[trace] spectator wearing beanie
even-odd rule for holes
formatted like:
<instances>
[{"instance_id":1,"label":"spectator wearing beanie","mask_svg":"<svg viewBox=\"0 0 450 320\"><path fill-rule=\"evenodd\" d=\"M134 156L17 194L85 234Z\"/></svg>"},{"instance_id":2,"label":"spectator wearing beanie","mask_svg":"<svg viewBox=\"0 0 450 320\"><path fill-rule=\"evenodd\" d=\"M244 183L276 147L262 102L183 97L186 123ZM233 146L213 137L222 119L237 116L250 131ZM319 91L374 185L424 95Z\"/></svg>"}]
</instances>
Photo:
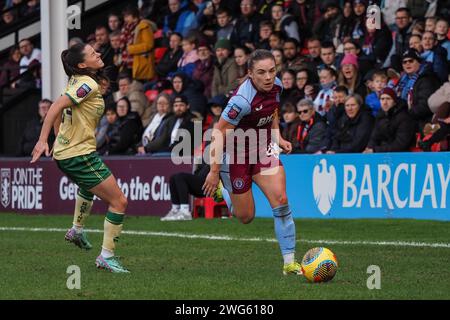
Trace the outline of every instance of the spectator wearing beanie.
<instances>
[{"instance_id":1,"label":"spectator wearing beanie","mask_svg":"<svg viewBox=\"0 0 450 320\"><path fill-rule=\"evenodd\" d=\"M339 85L343 85L349 90L349 94L355 93L359 95L364 99L367 94L367 89L359 73L359 68L358 59L356 55L350 54L346 54L341 62L341 66L338 77L338 81Z\"/></svg>"},{"instance_id":2,"label":"spectator wearing beanie","mask_svg":"<svg viewBox=\"0 0 450 320\"><path fill-rule=\"evenodd\" d=\"M415 138L415 125L414 121L408 112L406 105L403 101L398 99L396 93L392 88L387 87L382 90L380 95L381 105L381 110L377 116L372 134L367 147L363 153L384 152L397 152L408 151L414 142Z\"/></svg>"},{"instance_id":3,"label":"spectator wearing beanie","mask_svg":"<svg viewBox=\"0 0 450 320\"><path fill-rule=\"evenodd\" d=\"M230 40L226 39L219 39L216 43L214 47L217 59L214 65L214 74L212 83L211 96L213 97L220 94L228 95L231 90L234 89L235 80L237 79L238 75L238 68L234 59L232 55L232 49Z\"/></svg>"}]
</instances>

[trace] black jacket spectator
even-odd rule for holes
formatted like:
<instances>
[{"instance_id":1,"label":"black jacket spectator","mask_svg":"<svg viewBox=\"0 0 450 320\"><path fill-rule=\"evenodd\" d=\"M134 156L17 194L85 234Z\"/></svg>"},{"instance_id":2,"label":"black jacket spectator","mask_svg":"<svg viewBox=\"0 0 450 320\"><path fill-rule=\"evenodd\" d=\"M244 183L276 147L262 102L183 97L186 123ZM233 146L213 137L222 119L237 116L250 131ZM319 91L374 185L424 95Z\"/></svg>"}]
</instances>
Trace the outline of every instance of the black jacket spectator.
<instances>
[{"instance_id":1,"label":"black jacket spectator","mask_svg":"<svg viewBox=\"0 0 450 320\"><path fill-rule=\"evenodd\" d=\"M39 119L33 119L26 124L26 128L23 134L20 145L20 156L30 156L35 146L39 139L41 130L42 129L43 121ZM53 130L51 130L48 140L49 150L52 148L55 138Z\"/></svg>"},{"instance_id":2,"label":"black jacket spectator","mask_svg":"<svg viewBox=\"0 0 450 320\"><path fill-rule=\"evenodd\" d=\"M317 7L316 1L312 0L307 0L300 3L298 1L294 0L289 5L288 9L288 13L290 13L295 17L299 27L299 32L302 36L302 40L309 38L312 34L312 28L314 25L315 21L316 5Z\"/></svg>"},{"instance_id":3,"label":"black jacket spectator","mask_svg":"<svg viewBox=\"0 0 450 320\"><path fill-rule=\"evenodd\" d=\"M168 73L175 72L178 68L177 64L183 54L182 48L178 48L176 51L168 50L165 53L162 58L158 63L155 68L157 75L163 78L167 77Z\"/></svg>"},{"instance_id":4,"label":"black jacket spectator","mask_svg":"<svg viewBox=\"0 0 450 320\"><path fill-rule=\"evenodd\" d=\"M234 46L245 46L246 43L251 43L253 44L258 42L258 34L260 19L259 15L255 13L249 17L242 16L237 19L235 26L230 38L231 42Z\"/></svg>"},{"instance_id":5,"label":"black jacket spectator","mask_svg":"<svg viewBox=\"0 0 450 320\"><path fill-rule=\"evenodd\" d=\"M419 76L413 87L412 94L412 104L409 109L410 114L419 124L419 128L423 128L424 124L431 121L433 114L430 109L428 105L428 99L434 92L438 90L441 85L441 83L439 79L431 69L432 68L426 68L424 72Z\"/></svg>"},{"instance_id":6,"label":"black jacket spectator","mask_svg":"<svg viewBox=\"0 0 450 320\"><path fill-rule=\"evenodd\" d=\"M318 22L317 21L313 28L313 34L317 37L323 42L332 42L334 36L337 32L338 26L341 24L343 17L338 4L337 1L327 1L322 4L322 9L320 10L324 13ZM331 8L335 8L335 13L326 15L325 14L326 11Z\"/></svg>"},{"instance_id":7,"label":"black jacket spectator","mask_svg":"<svg viewBox=\"0 0 450 320\"><path fill-rule=\"evenodd\" d=\"M123 117L119 117L115 134L112 134L111 138L108 144L108 154L111 155L117 154L124 155L130 155L136 153L136 147L140 140L142 133L143 129L141 120L138 113L134 112L130 112Z\"/></svg>"},{"instance_id":8,"label":"black jacket spectator","mask_svg":"<svg viewBox=\"0 0 450 320\"><path fill-rule=\"evenodd\" d=\"M191 157L193 155L194 145L195 139L193 139L194 135L194 121L196 118L194 114L193 114L188 110L184 115L182 118L182 121L178 129L179 130L186 130L190 134L186 137L190 140L191 143L190 148L190 153ZM169 150L172 151L179 143L183 143L183 141L185 137L181 136L169 145ZM178 118L174 117L168 124L171 129L169 133L171 134L172 130L176 123L178 119ZM188 156L190 155L180 154L180 156Z\"/></svg>"},{"instance_id":9,"label":"black jacket spectator","mask_svg":"<svg viewBox=\"0 0 450 320\"><path fill-rule=\"evenodd\" d=\"M172 114L168 114L164 119L156 131L154 139L150 142L144 147L147 153L170 152L178 144L183 141L183 138L181 137L173 143L171 145L171 135L178 118ZM192 113L188 111L184 115L181 119L183 120L178 128L178 130L182 129L186 130L190 133L190 137L194 137L194 124L193 120L195 117ZM191 149L190 151L193 155L194 143L194 139L191 139Z\"/></svg>"},{"instance_id":10,"label":"black jacket spectator","mask_svg":"<svg viewBox=\"0 0 450 320\"><path fill-rule=\"evenodd\" d=\"M367 145L371 135L373 124L373 118L369 110L363 106L355 118L351 119L345 113L339 121L336 134L333 139L331 150L337 153L358 153L363 151Z\"/></svg>"},{"instance_id":11,"label":"black jacket spectator","mask_svg":"<svg viewBox=\"0 0 450 320\"><path fill-rule=\"evenodd\" d=\"M174 80L178 76L182 81L182 85L181 90L177 90L177 88L174 88L174 92L172 98L176 95L181 94L185 96L188 100L190 107L190 111L195 113L197 115L202 116L206 113L207 98L203 95L204 87L201 81L192 80L187 76L183 73L179 73L174 76Z\"/></svg>"},{"instance_id":12,"label":"black jacket spectator","mask_svg":"<svg viewBox=\"0 0 450 320\"><path fill-rule=\"evenodd\" d=\"M389 28L383 23L380 29L375 30L372 34L368 32L366 28L364 37L360 39L360 46L362 50L369 60L373 63L377 65L383 64L387 57L392 46L393 42L391 32Z\"/></svg>"},{"instance_id":13,"label":"black jacket spectator","mask_svg":"<svg viewBox=\"0 0 450 320\"><path fill-rule=\"evenodd\" d=\"M295 120L287 123L285 121L281 130L281 134L283 138L287 141L292 142L290 143L294 146L296 144L297 140L297 129L300 123L300 119L298 117Z\"/></svg>"},{"instance_id":14,"label":"black jacket spectator","mask_svg":"<svg viewBox=\"0 0 450 320\"><path fill-rule=\"evenodd\" d=\"M164 117L155 132L153 139L144 146L146 152L149 153L166 152L169 150L170 136L171 130L170 130L173 126L173 120L174 116L173 113L169 113Z\"/></svg>"},{"instance_id":15,"label":"black jacket spectator","mask_svg":"<svg viewBox=\"0 0 450 320\"><path fill-rule=\"evenodd\" d=\"M325 115L326 120L328 125L327 130L327 135L329 144L331 145L334 136L337 134L338 130L338 125L340 121L340 120L345 114L345 107L343 103L341 104L334 104L330 109Z\"/></svg>"},{"instance_id":16,"label":"black jacket spectator","mask_svg":"<svg viewBox=\"0 0 450 320\"><path fill-rule=\"evenodd\" d=\"M415 138L415 123L409 114L406 106L401 100L398 104L391 108L388 112L380 111L376 118L374 128L369 143L367 147L371 149L375 152L394 152L409 151L409 149L413 143Z\"/></svg>"}]
</instances>

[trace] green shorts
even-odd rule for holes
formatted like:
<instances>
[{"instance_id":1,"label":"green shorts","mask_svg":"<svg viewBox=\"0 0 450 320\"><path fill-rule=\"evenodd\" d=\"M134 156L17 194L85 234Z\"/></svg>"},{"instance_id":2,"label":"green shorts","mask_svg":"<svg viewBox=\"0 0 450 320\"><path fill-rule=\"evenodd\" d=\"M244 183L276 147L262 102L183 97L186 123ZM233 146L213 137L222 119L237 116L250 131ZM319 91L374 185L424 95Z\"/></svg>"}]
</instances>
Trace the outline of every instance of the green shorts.
<instances>
[{"instance_id":1,"label":"green shorts","mask_svg":"<svg viewBox=\"0 0 450 320\"><path fill-rule=\"evenodd\" d=\"M109 169L103 162L101 158L94 152L87 155L78 156L62 160L56 160L58 166L73 182L77 184L80 189L87 191L98 185L105 180L111 175L111 171Z\"/></svg>"}]
</instances>

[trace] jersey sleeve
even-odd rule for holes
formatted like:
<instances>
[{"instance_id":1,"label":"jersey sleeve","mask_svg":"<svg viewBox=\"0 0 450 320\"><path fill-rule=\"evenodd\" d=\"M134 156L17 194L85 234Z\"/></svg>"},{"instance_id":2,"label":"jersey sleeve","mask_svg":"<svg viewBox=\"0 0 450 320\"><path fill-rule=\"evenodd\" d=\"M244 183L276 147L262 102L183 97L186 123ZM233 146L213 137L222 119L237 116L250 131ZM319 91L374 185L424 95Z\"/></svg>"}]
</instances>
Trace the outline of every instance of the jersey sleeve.
<instances>
[{"instance_id":1,"label":"jersey sleeve","mask_svg":"<svg viewBox=\"0 0 450 320\"><path fill-rule=\"evenodd\" d=\"M251 106L247 100L243 96L237 95L231 98L222 113L221 117L225 120L233 125L237 126L241 120L244 116L250 114L251 110Z\"/></svg>"},{"instance_id":2,"label":"jersey sleeve","mask_svg":"<svg viewBox=\"0 0 450 320\"><path fill-rule=\"evenodd\" d=\"M68 96L75 105L78 105L89 97L92 93L98 89L98 85L92 78L85 76L87 77L80 77L74 82L72 78L69 83L65 92L65 95Z\"/></svg>"}]
</instances>

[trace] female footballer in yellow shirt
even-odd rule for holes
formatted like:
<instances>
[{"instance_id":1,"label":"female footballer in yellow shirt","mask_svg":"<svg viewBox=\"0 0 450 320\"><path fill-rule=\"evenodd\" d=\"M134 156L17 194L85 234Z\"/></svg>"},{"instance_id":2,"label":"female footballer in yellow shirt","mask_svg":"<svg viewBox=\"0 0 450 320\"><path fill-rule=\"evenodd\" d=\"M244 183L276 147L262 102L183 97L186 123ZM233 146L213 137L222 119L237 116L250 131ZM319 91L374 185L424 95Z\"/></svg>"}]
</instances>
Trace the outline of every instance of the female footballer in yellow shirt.
<instances>
[{"instance_id":1,"label":"female footballer in yellow shirt","mask_svg":"<svg viewBox=\"0 0 450 320\"><path fill-rule=\"evenodd\" d=\"M120 262L114 254L115 243L121 232L124 215L127 205L127 200L109 169L96 153L95 129L104 111L104 102L100 91L98 71L105 65L99 55L89 44L77 44L62 52L61 57L64 69L69 78L68 84L64 93L52 104L44 121L39 140L33 150L31 163L36 162L43 153L50 157L49 147L47 141L50 131L54 127L57 136L53 151L53 156L59 168L79 187L76 199L73 227L66 232L65 239L79 247L88 250L92 248L83 229L84 225L92 207L94 195L107 202L109 206L104 223L104 235L101 253L95 260L96 267L114 272L129 272Z\"/></svg>"}]
</instances>

